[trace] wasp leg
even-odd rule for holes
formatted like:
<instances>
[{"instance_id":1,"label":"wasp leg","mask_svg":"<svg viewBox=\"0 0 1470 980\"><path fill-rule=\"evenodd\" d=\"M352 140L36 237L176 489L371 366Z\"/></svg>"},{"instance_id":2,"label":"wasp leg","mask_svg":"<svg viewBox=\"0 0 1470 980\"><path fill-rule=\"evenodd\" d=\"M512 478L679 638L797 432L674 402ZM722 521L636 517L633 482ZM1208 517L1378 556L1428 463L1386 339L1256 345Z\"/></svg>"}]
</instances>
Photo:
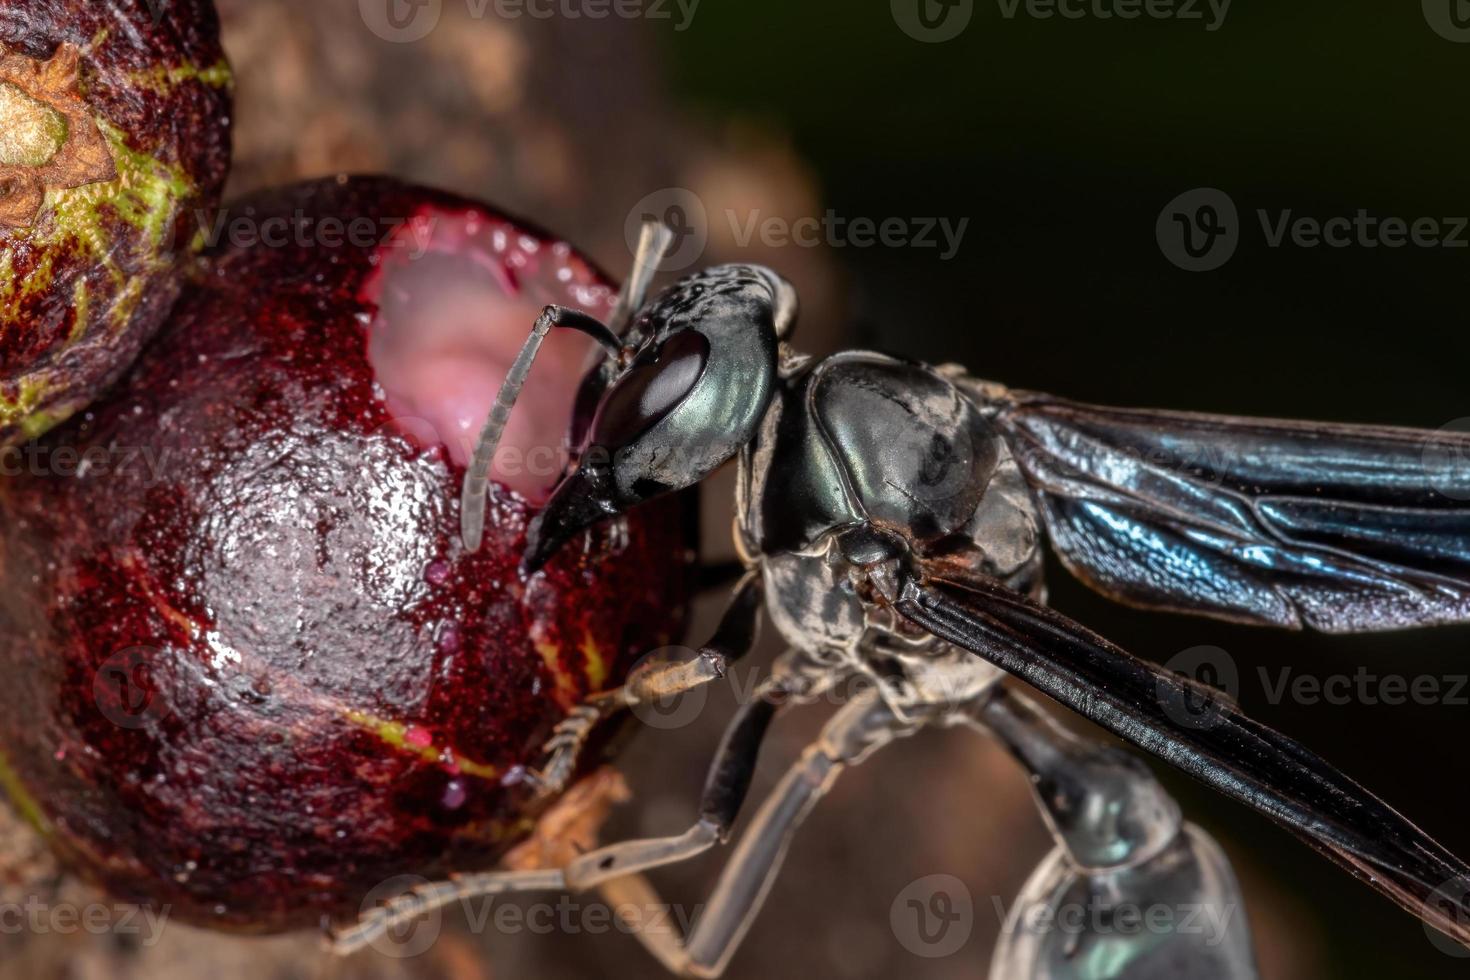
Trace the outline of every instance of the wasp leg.
<instances>
[{"instance_id":1,"label":"wasp leg","mask_svg":"<svg viewBox=\"0 0 1470 980\"><path fill-rule=\"evenodd\" d=\"M450 880L425 884L414 888L365 913L351 927L331 931L328 937L328 949L337 956L349 956L371 946L391 930L410 923L421 916L460 901L513 892L563 890L565 885L561 869L510 871L454 877Z\"/></svg>"},{"instance_id":2,"label":"wasp leg","mask_svg":"<svg viewBox=\"0 0 1470 980\"><path fill-rule=\"evenodd\" d=\"M1253 951L1239 890L1224 854L1204 830L1184 823L1179 808L1143 763L1117 747L1071 733L1019 692L998 686L948 720L996 736L1031 775L1036 800L1058 845L1030 877L1007 919L991 963L992 980L1054 977L1058 963L1090 960L1090 952L1106 949L1110 957L1127 956L1127 975L1142 980L1165 980L1183 974L1220 980L1257 980ZM1153 924L1134 935L1120 935L1114 915L1145 913ZM1070 923L1067 927L1037 928L1037 922Z\"/></svg>"},{"instance_id":3,"label":"wasp leg","mask_svg":"<svg viewBox=\"0 0 1470 980\"><path fill-rule=\"evenodd\" d=\"M627 918L631 912L663 908L656 892L639 874L601 883L602 893L643 944L671 972L681 977L719 977L763 904L797 829L846 767L859 764L879 748L918 729L897 719L878 695L870 690L839 711L766 799L728 861L701 914L686 938L671 926L661 929L636 928L640 924Z\"/></svg>"},{"instance_id":4,"label":"wasp leg","mask_svg":"<svg viewBox=\"0 0 1470 980\"><path fill-rule=\"evenodd\" d=\"M409 891L364 914L357 924L331 933L329 945L332 952L346 956L370 946L390 930L408 924L420 916L460 901L513 892L540 891L579 891L625 875L687 860L725 841L748 791L761 744L773 718L789 703L789 680L776 676L758 687L752 700L744 704L728 728L705 783L699 821L685 833L676 837L629 841L592 850L561 869L491 872L453 876L452 880L425 884Z\"/></svg>"},{"instance_id":5,"label":"wasp leg","mask_svg":"<svg viewBox=\"0 0 1470 980\"><path fill-rule=\"evenodd\" d=\"M686 833L675 837L634 840L606 846L582 856L564 868L569 889L583 890L623 876L690 859L725 841L748 793L763 741L773 719L789 704L787 682L774 677L757 688L754 698L742 706L727 728L701 795L699 819Z\"/></svg>"},{"instance_id":6,"label":"wasp leg","mask_svg":"<svg viewBox=\"0 0 1470 980\"><path fill-rule=\"evenodd\" d=\"M749 572L739 582L712 639L690 660L671 663L646 663L635 669L622 687L590 697L555 728L543 751L549 759L534 777L546 797L562 793L576 771L585 742L597 725L620 711L676 696L726 676L729 665L748 654L757 640L762 594L761 580L756 572Z\"/></svg>"}]
</instances>

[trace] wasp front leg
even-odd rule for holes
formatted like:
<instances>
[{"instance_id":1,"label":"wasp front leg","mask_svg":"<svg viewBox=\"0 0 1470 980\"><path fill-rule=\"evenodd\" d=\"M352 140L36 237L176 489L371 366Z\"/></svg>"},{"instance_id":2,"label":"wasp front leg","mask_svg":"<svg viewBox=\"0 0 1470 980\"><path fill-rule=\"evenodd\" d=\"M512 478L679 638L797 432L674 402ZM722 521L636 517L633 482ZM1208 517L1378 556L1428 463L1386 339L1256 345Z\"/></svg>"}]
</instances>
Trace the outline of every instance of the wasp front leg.
<instances>
[{"instance_id":1,"label":"wasp front leg","mask_svg":"<svg viewBox=\"0 0 1470 980\"><path fill-rule=\"evenodd\" d=\"M631 672L622 687L590 696L557 725L543 750L548 760L533 777L545 797L559 795L575 776L586 741L599 724L622 711L672 698L726 676L729 666L749 653L757 641L763 587L758 574L751 571L740 580L712 638L690 660L645 662Z\"/></svg>"}]
</instances>

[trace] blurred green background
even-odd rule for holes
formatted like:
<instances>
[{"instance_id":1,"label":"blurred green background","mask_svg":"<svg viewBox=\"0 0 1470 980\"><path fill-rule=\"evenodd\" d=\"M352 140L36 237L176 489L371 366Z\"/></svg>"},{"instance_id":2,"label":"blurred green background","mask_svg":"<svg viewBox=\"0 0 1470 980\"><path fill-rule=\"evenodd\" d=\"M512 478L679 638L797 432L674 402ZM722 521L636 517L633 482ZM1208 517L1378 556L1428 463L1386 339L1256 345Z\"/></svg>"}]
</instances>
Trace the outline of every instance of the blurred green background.
<instances>
[{"instance_id":1,"label":"blurred green background","mask_svg":"<svg viewBox=\"0 0 1470 980\"><path fill-rule=\"evenodd\" d=\"M1470 214L1470 127L1463 90L1470 73L1470 44L1453 43L1430 27L1431 5L1304 0L1289 5L1236 2L1214 32L1199 20L1041 19L1003 16L999 1L977 2L964 33L944 43L920 43L899 30L888 4L704 2L688 31L658 34L679 101L701 115L783 130L817 173L821 206L847 218L970 217L962 248L949 262L932 249L834 249L850 302L850 341L938 362L960 361L985 378L1101 402L1438 428L1470 414L1470 331L1466 330L1467 233L1457 247L1270 247L1256 211L1324 219L1365 210L1378 217L1449 219ZM1446 692L1470 669L1470 629L1452 629L1349 638L1291 635L1119 609L1052 569L1052 603L1130 649L1160 661L1197 643L1223 646L1240 664L1245 708L1333 759L1460 854L1470 853L1466 744L1470 714L1465 702L1419 706L1269 703L1258 669L1321 677L1354 671L1444 678ZM1302 897L1326 938L1323 977L1438 977L1463 976L1468 965L1436 950L1416 923L1259 818L1170 776L1187 812ZM1195 187L1218 187L1234 200L1242 222L1236 255L1216 271L1187 273L1165 260L1154 233L1159 212L1176 195Z\"/></svg>"}]
</instances>

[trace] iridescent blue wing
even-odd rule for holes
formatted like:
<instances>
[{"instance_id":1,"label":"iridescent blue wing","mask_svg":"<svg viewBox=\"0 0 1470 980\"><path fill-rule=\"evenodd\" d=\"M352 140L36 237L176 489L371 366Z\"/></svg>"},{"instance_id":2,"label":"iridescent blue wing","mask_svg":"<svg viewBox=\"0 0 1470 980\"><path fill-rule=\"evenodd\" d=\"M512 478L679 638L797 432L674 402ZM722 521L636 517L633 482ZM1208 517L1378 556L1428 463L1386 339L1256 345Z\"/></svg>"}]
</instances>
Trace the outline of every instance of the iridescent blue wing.
<instances>
[{"instance_id":1,"label":"iridescent blue wing","mask_svg":"<svg viewBox=\"0 0 1470 980\"><path fill-rule=\"evenodd\" d=\"M1083 405L1040 394L1010 392L985 399L1039 503L1051 541L1067 569L1100 592L1128 604L1289 628L1309 627L1327 632L1361 632L1470 620L1470 436L1456 432L1295 422Z\"/></svg>"}]
</instances>

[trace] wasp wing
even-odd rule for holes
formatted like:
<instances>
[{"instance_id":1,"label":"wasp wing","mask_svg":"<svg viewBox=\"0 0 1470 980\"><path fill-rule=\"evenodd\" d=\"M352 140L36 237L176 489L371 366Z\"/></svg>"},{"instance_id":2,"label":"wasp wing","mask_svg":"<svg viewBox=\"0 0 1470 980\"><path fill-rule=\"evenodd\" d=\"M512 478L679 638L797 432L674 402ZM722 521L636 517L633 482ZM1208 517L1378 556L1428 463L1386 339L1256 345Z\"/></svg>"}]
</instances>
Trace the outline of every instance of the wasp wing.
<instances>
[{"instance_id":1,"label":"wasp wing","mask_svg":"<svg viewBox=\"0 0 1470 980\"><path fill-rule=\"evenodd\" d=\"M996 409L995 419L1038 500L1052 544L1069 570L1100 592L1129 604L1290 628L1306 626L1327 632L1358 632L1470 620L1470 437L1464 433L1310 423L1088 406L1040 394L1010 393L985 400Z\"/></svg>"},{"instance_id":2,"label":"wasp wing","mask_svg":"<svg viewBox=\"0 0 1470 980\"><path fill-rule=\"evenodd\" d=\"M1284 826L1411 913L1470 946L1470 868L1365 788L1296 742L1248 718L1222 693L1134 656L1064 616L990 580L937 573L928 580L903 579L895 605L901 615L936 636L981 656L1124 740L1169 763Z\"/></svg>"}]
</instances>

